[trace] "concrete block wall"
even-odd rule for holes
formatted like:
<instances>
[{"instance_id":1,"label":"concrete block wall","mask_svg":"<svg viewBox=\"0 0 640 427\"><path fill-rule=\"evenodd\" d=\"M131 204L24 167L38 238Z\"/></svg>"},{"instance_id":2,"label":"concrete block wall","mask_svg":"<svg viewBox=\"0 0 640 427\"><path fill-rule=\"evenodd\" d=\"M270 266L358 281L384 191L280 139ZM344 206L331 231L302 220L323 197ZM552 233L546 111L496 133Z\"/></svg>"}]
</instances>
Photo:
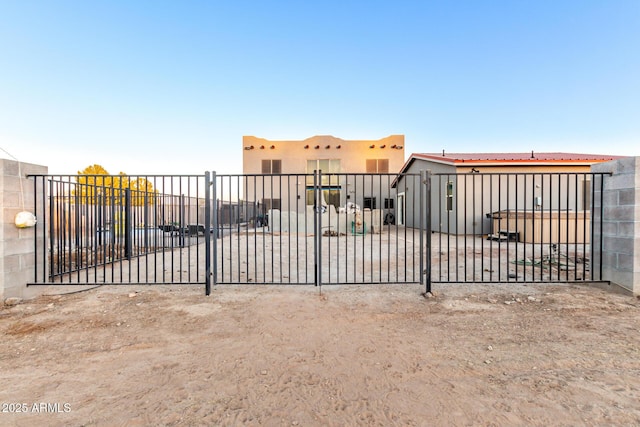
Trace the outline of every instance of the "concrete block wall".
<instances>
[{"instance_id":1,"label":"concrete block wall","mask_svg":"<svg viewBox=\"0 0 640 427\"><path fill-rule=\"evenodd\" d=\"M24 210L34 213L34 201L33 180L25 178L29 174L44 174L48 173L48 167L20 162L0 158L0 303L8 298L31 298L37 296L40 291L36 288L27 288L26 283L33 279L35 263L34 242L35 228L28 228L20 229L15 226L15 217L17 213Z\"/></svg>"},{"instance_id":2,"label":"concrete block wall","mask_svg":"<svg viewBox=\"0 0 640 427\"><path fill-rule=\"evenodd\" d=\"M636 295L640 295L640 157L630 157L614 161L595 165L591 168L593 172L604 172L611 173L611 177L605 175L601 193L601 184L599 178L593 182L595 193L593 211L594 224L598 224L602 212L603 225L602 230L594 229L594 242L598 242L602 236L602 265L599 264L600 247L596 244L593 248L592 272L598 272L602 267L602 279L632 292Z\"/></svg>"}]
</instances>

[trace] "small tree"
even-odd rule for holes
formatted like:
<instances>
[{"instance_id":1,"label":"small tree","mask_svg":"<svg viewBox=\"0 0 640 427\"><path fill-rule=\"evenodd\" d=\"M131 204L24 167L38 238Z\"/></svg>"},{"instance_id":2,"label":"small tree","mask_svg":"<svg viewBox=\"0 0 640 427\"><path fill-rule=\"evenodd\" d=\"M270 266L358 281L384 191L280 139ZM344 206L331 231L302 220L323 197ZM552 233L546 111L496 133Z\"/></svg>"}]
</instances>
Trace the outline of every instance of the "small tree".
<instances>
[{"instance_id":1,"label":"small tree","mask_svg":"<svg viewBox=\"0 0 640 427\"><path fill-rule=\"evenodd\" d=\"M131 191L131 201L132 205L137 206L141 206L145 204L151 204L155 203L155 197L159 190L154 189L152 183L145 178L139 177L134 179L127 179L127 186Z\"/></svg>"},{"instance_id":2,"label":"small tree","mask_svg":"<svg viewBox=\"0 0 640 427\"><path fill-rule=\"evenodd\" d=\"M135 206L140 206L146 204L153 204L158 191L154 189L152 184L147 179L140 177L131 180L123 171L116 175L110 175L105 168L98 164L94 164L87 167L81 171L78 171L77 184L76 188L72 191L72 195L80 198L79 202L91 204L124 204L124 194L126 189L131 189L131 203Z\"/></svg>"}]
</instances>

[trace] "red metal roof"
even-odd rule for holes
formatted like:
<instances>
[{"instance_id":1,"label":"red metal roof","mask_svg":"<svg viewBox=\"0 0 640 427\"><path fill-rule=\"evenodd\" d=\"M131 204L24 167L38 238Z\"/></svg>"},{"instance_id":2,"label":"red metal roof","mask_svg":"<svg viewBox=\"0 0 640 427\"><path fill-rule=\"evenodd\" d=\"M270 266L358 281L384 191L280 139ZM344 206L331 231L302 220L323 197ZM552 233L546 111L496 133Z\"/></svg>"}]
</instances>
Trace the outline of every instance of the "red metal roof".
<instances>
[{"instance_id":1,"label":"red metal roof","mask_svg":"<svg viewBox=\"0 0 640 427\"><path fill-rule=\"evenodd\" d=\"M480 166L539 165L588 165L620 159L626 156L553 152L498 153L449 153L444 152L440 153L412 153L401 169L400 174L405 173L411 164L416 160L425 160L453 166L475 165ZM397 179L392 183L392 187L395 187Z\"/></svg>"},{"instance_id":2,"label":"red metal roof","mask_svg":"<svg viewBox=\"0 0 640 427\"><path fill-rule=\"evenodd\" d=\"M428 160L451 164L474 163L478 164L485 163L575 163L595 163L609 161L619 159L623 157L610 155L551 152L502 153L443 153L413 153L410 158Z\"/></svg>"}]
</instances>

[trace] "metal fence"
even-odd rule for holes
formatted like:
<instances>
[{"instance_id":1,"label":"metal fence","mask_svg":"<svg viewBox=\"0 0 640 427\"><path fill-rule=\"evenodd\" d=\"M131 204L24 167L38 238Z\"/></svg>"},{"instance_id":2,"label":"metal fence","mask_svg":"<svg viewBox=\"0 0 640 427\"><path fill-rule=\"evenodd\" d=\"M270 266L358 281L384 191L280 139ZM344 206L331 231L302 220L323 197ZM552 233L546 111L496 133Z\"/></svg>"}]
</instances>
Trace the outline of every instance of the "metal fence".
<instances>
[{"instance_id":1,"label":"metal fence","mask_svg":"<svg viewBox=\"0 0 640 427\"><path fill-rule=\"evenodd\" d=\"M434 174L430 177L431 185L430 201L431 209L429 221L432 234L431 282L435 283L458 282L490 283L499 282L562 282L601 281L602 271L592 271L593 245L602 246L602 241L594 241L594 230L603 230L603 214L594 215L592 209L594 198L602 193L596 190L591 183L598 182L602 185L601 173L470 173L466 174ZM601 208L603 203L595 203Z\"/></svg>"},{"instance_id":2,"label":"metal fence","mask_svg":"<svg viewBox=\"0 0 640 427\"><path fill-rule=\"evenodd\" d=\"M256 283L291 284L422 283L424 266L424 230L404 227L396 222L396 195L391 183L397 178L397 174L326 174L319 171L313 174L245 175L213 175L214 196L218 207L213 214L214 227L218 230L213 239L213 284L252 284ZM238 205L236 212L245 214L244 218L224 222L233 223L233 227L226 227L218 218L220 206ZM405 179L417 183L420 175L405 175ZM419 197L420 187L416 184L416 201Z\"/></svg>"},{"instance_id":3,"label":"metal fence","mask_svg":"<svg viewBox=\"0 0 640 427\"><path fill-rule=\"evenodd\" d=\"M602 271L590 268L603 263L592 258L602 253L602 242L593 238L602 235L604 214L601 198L604 174L582 173L350 174L316 172L308 174L148 176L64 175L33 175L36 215L34 284L204 284L208 295L212 284L342 284L425 283L429 292L433 283L573 282L602 280Z\"/></svg>"},{"instance_id":4,"label":"metal fence","mask_svg":"<svg viewBox=\"0 0 640 427\"><path fill-rule=\"evenodd\" d=\"M39 220L35 232L35 264L33 284L130 284L134 283L157 284L198 284L207 282L208 245L203 245L209 235L208 218L206 176L172 176L38 175L34 178L35 214Z\"/></svg>"}]
</instances>

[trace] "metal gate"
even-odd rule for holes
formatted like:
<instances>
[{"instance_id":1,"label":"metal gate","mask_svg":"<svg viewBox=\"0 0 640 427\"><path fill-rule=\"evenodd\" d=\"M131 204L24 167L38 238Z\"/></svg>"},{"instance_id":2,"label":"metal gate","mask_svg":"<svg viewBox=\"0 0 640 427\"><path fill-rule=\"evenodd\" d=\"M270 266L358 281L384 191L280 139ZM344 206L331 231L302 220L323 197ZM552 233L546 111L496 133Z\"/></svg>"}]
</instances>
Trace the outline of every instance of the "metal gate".
<instances>
[{"instance_id":1,"label":"metal gate","mask_svg":"<svg viewBox=\"0 0 640 427\"><path fill-rule=\"evenodd\" d=\"M213 240L213 284L311 284L315 285L381 283L424 283L424 226L408 228L398 222L396 216L397 196L392 184L399 178L397 174L346 174L317 171L312 174L238 175L214 175L212 179L215 205L213 212L214 235ZM402 179L415 183L415 201L424 200L424 191L419 184L419 175L406 174ZM420 203L411 209L420 210Z\"/></svg>"},{"instance_id":2,"label":"metal gate","mask_svg":"<svg viewBox=\"0 0 640 427\"><path fill-rule=\"evenodd\" d=\"M430 187L428 219L432 252L429 281L435 283L593 282L602 281L602 235L604 215L602 196L603 181L610 174L596 173L483 173L449 174L440 173L429 176Z\"/></svg>"}]
</instances>

